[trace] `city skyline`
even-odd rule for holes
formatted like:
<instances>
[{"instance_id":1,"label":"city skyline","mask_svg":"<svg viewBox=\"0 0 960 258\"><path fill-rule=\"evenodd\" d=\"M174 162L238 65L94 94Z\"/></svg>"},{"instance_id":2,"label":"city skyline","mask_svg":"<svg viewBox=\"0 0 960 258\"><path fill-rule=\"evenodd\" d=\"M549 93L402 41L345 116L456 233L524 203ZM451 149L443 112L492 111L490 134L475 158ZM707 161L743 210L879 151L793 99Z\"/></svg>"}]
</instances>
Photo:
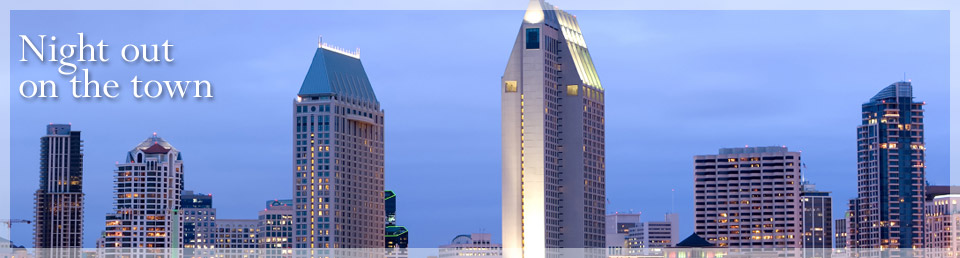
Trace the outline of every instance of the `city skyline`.
<instances>
[{"instance_id":1,"label":"city skyline","mask_svg":"<svg viewBox=\"0 0 960 258\"><path fill-rule=\"evenodd\" d=\"M598 43L598 41L603 42L594 38L602 38L593 36L594 34L604 35L602 29L598 29L594 32L587 28L583 28L586 34L585 37L589 37L591 42L591 50L594 50L594 51L593 55L598 66L604 79L605 84L612 85L620 85L619 90L622 92L629 92L630 88L643 92L647 90L652 90L655 92L659 89L651 89L647 88L642 84L637 85L636 81L630 82L623 79L622 75L618 75L612 71L616 69L604 69L604 63L609 63L609 61L601 61L601 57L605 60L611 59L608 52L604 58L600 53L605 51L613 51L608 49L604 50L595 50L598 49L597 45L603 43ZM97 139L97 150L108 153L117 152L116 149L111 150L102 146L110 146L103 136L105 134L110 133L103 130L93 129L98 127L97 123L92 123L89 121L105 121L100 119L90 119L88 118L84 119L82 114L79 118L70 119L65 116L61 116L59 120L55 114L55 116L43 117L42 121L36 125L44 125L48 122L73 122L77 129L81 131L84 131L87 144L92 144L93 139ZM647 160L649 158L642 157L637 161L623 159L624 155L632 154L635 151L624 151L629 149L619 149L619 151L614 151L614 144L611 144L608 148L608 152L611 155L619 155L621 158L615 164L613 161L611 156L610 167L616 166L620 167L616 173L619 178L625 178L633 180L641 179L647 176L651 176L656 177L658 172L652 172L651 169L633 169L625 170L624 167L628 167L638 166L651 163L642 161ZM189 139L193 133L194 137L197 135L213 136L208 138L215 139L219 139L219 141L213 140L209 143L213 143L217 142L222 143L230 142L232 137L222 137L214 136L211 133L199 132L193 130L179 129L175 129L175 126L158 126L155 124L146 124L148 125L132 126L118 126L115 128L124 128L124 131L128 131L131 133L139 131L139 136L132 138L141 138L145 134L155 130L159 131L164 136L171 137L167 135L179 135L179 137ZM608 191L611 201L618 209L608 209L608 211L613 211L618 210L622 211L628 209L635 209L643 211L648 214L658 214L658 211L666 211L670 205L665 202L624 202L623 200L629 200L633 198L624 195L621 189L620 193L614 194ZM744 144L749 144L752 146L767 145L771 144L782 145L786 145L794 149L803 150L818 149L815 147L808 147L814 144L793 144L802 141L794 140L793 138L807 139L808 138L798 137L782 136L779 138L785 140L776 140L775 137L763 136L762 135L756 138L749 138L744 136L736 137L731 137L725 141L732 142L736 141L736 142ZM865 82L858 84L863 86L852 96L846 100L847 104L859 105L860 100L865 98L873 92L874 92L876 88L890 83L899 77L899 72L892 72L893 75L886 79L883 75L876 75L873 77L883 77L885 78L863 78L863 80L868 80L870 83ZM637 140L631 136L623 137L627 134L623 133L625 128L633 128L630 126L623 127L622 121L625 119L629 119L628 116L624 116L623 112L631 110L620 108L616 109L612 108L608 108L610 112L607 117L610 118L611 135L614 131L619 129L620 133L617 139L622 139L628 143L632 138L635 142ZM682 159L685 159L691 155L699 153L707 153L718 148L725 147L729 147L732 145L738 145L740 144L724 143L715 143L704 144L699 147L687 147L694 150L682 151L675 151L672 155L678 156ZM30 129L29 125L24 122L15 124L14 133L14 145L17 150L18 139L22 136L30 140L19 140L22 141L27 141L32 140L34 145L37 134L34 132L38 130L28 131L24 131L23 128ZM222 190L213 185L209 186L203 185L204 186L188 184L187 189L191 189L199 191L212 193L215 195L222 196L222 193L233 197L235 192L225 191ZM828 156L829 152L808 151L805 155L805 158L811 166L811 170L826 170L832 168L825 167L821 167L823 163L813 163L809 161L808 155L821 156L821 160L824 160L822 156ZM683 199L684 192L690 192L684 190L686 184L681 184L666 184L666 187L679 189L677 192L680 198L677 199L678 207L683 207L685 202ZM689 174L689 166L684 166L684 163L674 163L673 165L661 170L670 170L676 172L678 175ZM391 161L388 158L387 173L388 179L392 174L399 178L409 174L401 168L401 169L394 168L389 165ZM225 130L242 130L235 128L258 128L256 127L240 127L230 126L233 121L227 120L223 120L211 117L207 117L222 125L227 125ZM204 148L209 149L215 149L214 146L205 146L201 141L197 143L189 143L193 146L190 153L201 152L205 152ZM519 19L516 12L511 13L507 13L511 15L505 15L510 22L510 26L509 31L515 31L515 27L516 23ZM917 84L917 88L924 87L930 87L923 90L929 90L937 85L927 84L931 81L937 80L922 76L915 78L925 78L923 83L919 82ZM390 61L377 57L377 51L368 51L370 48L364 47L365 50L364 55L377 60L380 62L388 62ZM478 222L482 225L471 225L471 228L482 227L489 229L497 228L500 224L493 222ZM36 157L26 156L25 161L18 161L14 158L14 166L18 166L17 163L26 163L26 167L35 167L35 163L30 163L35 160ZM936 105L934 99L941 96L934 94L922 94L918 93L917 95L920 96L931 104ZM411 245L415 247L434 246L440 243L434 243L434 241L423 243L415 240L411 240ZM388 108L388 114L390 111L404 113L405 107L410 107L410 105L400 103L396 108L392 107ZM209 171L212 169L207 169L206 171L191 167L191 172L201 173L213 175L217 173L230 173L226 172ZM410 129L398 129L401 131L392 137L388 134L392 130L387 130L388 132L387 139L408 138L402 134ZM18 107L19 105L28 105L31 107L38 107L45 104L53 105L50 103L44 103L34 102L33 105L22 103L22 101L14 101L14 107ZM689 213L684 211L687 208L682 208L679 212L685 218L681 218L681 224L690 224L688 219ZM234 210L225 217L235 218L240 216L228 215L231 214L238 214L244 207L228 207L226 208ZM839 134L847 135L850 130L851 126L841 126L842 124L837 126ZM621 96L619 100L615 101L613 100L619 97L609 96L608 97L608 104L615 105L612 103L618 103L623 106L624 100ZM763 125L766 126L775 126L773 127L791 125L791 123L778 120L771 124ZM222 159L212 159L208 161L201 158L192 158L190 161L192 165L195 162L213 162L216 160L224 160ZM492 42L496 43L492 49L499 48L506 48L502 43L504 38L502 37L497 40ZM849 149L853 144L846 143L845 141L839 141L830 146L841 146ZM414 149L418 149L416 144L407 143L400 139L400 147L413 147ZM822 190L837 192L843 190L833 186L825 187L821 186ZM106 163L110 164L110 163L120 158L115 155L106 155L107 159ZM202 104L196 104L190 103L188 106L195 108L203 108L220 109L209 105L205 107L201 106L199 107L196 105L204 105ZM496 167L496 155L481 155L482 158L475 158L486 160L493 156L494 167ZM413 195L420 199L424 198L423 191L416 191L416 189L411 189L414 193ZM807 174L812 180L818 182L818 184L823 185L818 178L817 172L813 174ZM90 159L94 157L90 157L86 160L87 166L99 166L103 164L92 164L97 162ZM95 173L103 173L102 169L89 169L84 169L88 174ZM388 188L404 192L406 196L410 196L408 189L399 189L396 187L390 187L388 182ZM940 170L945 174L947 164L944 159L940 161L941 166ZM93 209L87 208L87 214L98 214L102 211L99 209ZM378 75L377 72L373 72L373 68L368 68L371 72L372 80L376 81L378 76L382 76L384 75ZM275 171L278 167L282 168L283 163L278 163L279 166L275 165L271 168L260 170L263 171ZM666 146L653 144L643 145L652 147L640 147L641 151L646 148L661 147L670 147ZM456 232L452 232L445 234L439 234L441 238L445 238L444 236L459 232L469 232L474 230L459 230ZM502 67L503 57L498 58L492 58L494 63L501 63L496 67ZM452 180L452 178L440 176L435 182L448 182L446 180ZM403 128L405 126L410 126L399 123L396 122L392 123L388 122L391 126ZM234 182L241 184L245 183L252 184L258 182L265 182L263 181L252 180L254 181L242 181ZM721 108L721 110L735 110L739 105L732 105L725 108ZM302 61L300 67L292 66L292 69L299 73L302 73ZM838 195L834 197L840 200L852 197L851 196L845 195ZM23 120L17 120L17 118L23 119L24 117L21 115L14 114L14 121L25 121ZM416 205L400 205L408 209L416 210L416 208L407 208L410 207L419 207ZM35 175L35 169L31 170L25 170L28 172L22 172L25 174ZM405 211L405 218L416 218L416 215L412 215ZM21 214L17 205L13 213L15 216ZM685 235L689 232L689 225L687 228L681 231L681 235ZM84 242L87 247L91 245L91 240L88 237ZM383 88L377 88L378 91L385 88L388 89L392 87L388 82ZM275 198L276 194L272 196L267 196L255 200ZM420 227L408 224L410 227L422 232ZM19 172L14 172L14 178L23 177ZM375 66L381 69L388 67L381 63ZM454 162L462 159L460 158L454 158L451 160L440 162ZM308 40L295 45L310 45ZM834 171L824 172L817 171L823 175L831 173L838 173ZM648 194L656 194L655 188L645 193ZM221 97L221 99L215 101L222 101L231 97L231 95L227 95L227 97ZM938 174L933 167L931 167L931 175ZM654 186L654 184L648 183L641 183L642 186ZM353 39L336 37L337 40L342 39L345 41L349 41ZM582 26L586 27L588 18L583 18L584 22ZM191 118L189 121L203 121L203 119ZM99 223L93 222L85 224L89 225L103 225ZM95 107L93 108L87 107L85 108L80 108L80 110L98 109ZM399 149L396 151L386 151L389 153L402 153ZM942 147L939 151L945 152L946 146L941 144ZM490 141L488 133L485 137L479 137L487 140L485 141ZM211 115L214 113L208 113L205 111L199 111L202 114ZM944 120L937 122L942 125L946 125L945 118ZM490 175L496 174L496 169L489 171ZM244 198L245 195L239 193L236 198ZM584 12L576 12L577 15L584 17ZM607 77L621 78L619 79L614 79L612 83ZM95 156L101 156L96 159L102 160L104 155L98 154ZM295 57L300 56L303 53L290 54ZM27 153L35 155L36 152L25 151L22 153ZM486 118L481 121L491 122L491 118ZM940 129L942 134L940 135L946 135L945 129ZM624 190L626 185L621 184L619 188ZM412 197L408 197L403 200L416 200ZM126 141L131 141L130 136L125 136ZM642 175L640 176L628 176L632 173ZM425 111L422 109L414 108L413 111ZM95 135L99 134L99 137L90 137L91 133ZM619 124L621 125L617 127L612 126L615 122ZM153 127L159 129L149 129L143 130L147 127ZM211 131L215 131L224 132L221 130L215 129L211 129ZM614 174L613 169L608 168L609 172ZM602 18L596 17L591 17L592 19L597 20ZM284 190L275 190L274 193L282 192ZM498 234L494 234L494 239L498 239ZM642 153L652 154L652 152L643 151ZM201 155L205 156L209 154L190 154L193 155ZM308 35L314 39L316 34ZM418 233L417 236L422 235L428 235L424 233ZM14 192L15 197L19 196L18 192ZM410 113L406 113L406 117L410 118ZM489 130L489 126L484 126L485 130ZM17 241L18 244L26 244L21 241ZM71 102L68 100L61 100L61 102ZM942 105L949 102L938 102ZM173 141L179 142L184 141L174 139ZM742 91L743 89L733 89L736 91ZM226 93L227 90L222 89L222 93ZM88 105L98 105L95 103L89 103ZM388 81L389 80L381 79L385 77L380 77L380 80ZM399 103L395 98L393 103ZM945 109L945 107L941 107L940 112ZM489 180L483 182L495 181L499 181L497 180ZM851 111L847 110L839 113L849 112ZM135 127L139 127L142 129L132 129ZM272 173L271 176L276 176L276 173ZM42 120L38 118L36 119L29 119L31 120ZM412 134L422 136L425 134ZM677 181L682 181L685 179L681 178ZM689 127L680 126L680 128L687 128ZM695 116L690 120L696 120ZM620 148L624 147L621 142ZM256 144L255 140L254 142L248 144ZM851 175L852 179L852 173L844 173ZM85 178L85 180L92 180L89 178ZM191 181L194 182L198 182L202 180ZM254 201L251 203L258 203L258 201ZM377 96L384 96L382 93ZM286 98L285 101L289 101L289 98ZM116 112L122 115L123 112ZM942 117L945 117L945 114L941 114ZM713 134L718 132L707 133L709 134ZM15 241L22 238L15 238ZM928 135L928 139L933 138ZM929 160L927 164L932 164ZM489 170L489 165L485 166ZM414 167L407 166L408 169ZM14 171L22 171L20 170L14 169ZM407 182L416 182L414 181L404 181ZM499 68L495 69L491 68L493 70L498 70ZM621 95L626 93L617 93ZM772 141L781 141L779 142L770 142ZM484 148L487 150L492 150L488 148ZM345 44L337 44L343 46ZM485 83L480 85L488 84L490 83ZM618 87L610 87L614 89ZM397 91L389 91L395 93ZM483 93L488 95L491 93ZM402 94L399 96L407 96ZM489 95L485 97L489 99ZM941 101L946 98L944 96ZM492 114L496 114L495 110ZM857 111L853 111L854 115ZM415 115L412 117L420 117ZM413 128L417 128L417 126L413 126ZM846 139L850 137L842 137ZM391 146L388 142L387 146ZM934 154L933 150L930 154ZM946 154L942 154L944 158ZM191 175L187 175L188 179ZM944 176L939 180L943 180ZM609 189L616 191L615 187L614 189ZM103 105L108 105L105 102ZM19 106L20 107L28 107L26 106ZM932 122L933 119L928 119ZM431 132L438 132L436 131L428 131ZM15 156L20 155L15 153ZM848 154L840 154L843 155L850 155ZM89 237L89 232L86 233ZM378 84L385 84L381 82ZM14 201L15 204L19 202ZM490 213L483 213L489 215ZM346 46L350 46L348 43ZM290 52L296 52L295 50ZM911 74L915 74L912 71ZM946 85L945 83L940 85ZM945 88L945 86L939 86ZM230 107L236 107L235 105ZM489 107L485 108L489 110ZM618 120L622 122L616 122ZM24 126L21 128L18 126ZM464 132L470 132L469 130ZM190 166L196 166L195 164ZM497 176L491 176L495 178ZM670 181L669 179L664 181ZM641 180L636 182L642 182ZM14 186L16 190L18 188ZM487 207L486 205L481 207ZM18 232L21 229L17 229ZM390 182L389 178L387 181ZM280 181L285 181L281 179ZM686 195L691 195L690 193ZM496 212L491 213L496 214ZM28 145L28 149L30 149ZM241 129L246 130L248 129Z\"/></svg>"}]
</instances>

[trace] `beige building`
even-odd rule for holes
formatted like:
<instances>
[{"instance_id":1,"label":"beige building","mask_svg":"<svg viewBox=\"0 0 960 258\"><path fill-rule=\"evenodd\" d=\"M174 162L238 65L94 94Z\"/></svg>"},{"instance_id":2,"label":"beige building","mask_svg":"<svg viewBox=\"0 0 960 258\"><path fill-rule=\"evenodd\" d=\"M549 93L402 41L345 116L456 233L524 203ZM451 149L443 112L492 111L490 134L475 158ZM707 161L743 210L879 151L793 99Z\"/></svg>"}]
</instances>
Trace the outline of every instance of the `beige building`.
<instances>
[{"instance_id":1,"label":"beige building","mask_svg":"<svg viewBox=\"0 0 960 258\"><path fill-rule=\"evenodd\" d=\"M801 156L799 152L791 152L785 147L720 148L719 154L695 156L695 233L718 247L745 248L801 248L801 209L800 196Z\"/></svg>"},{"instance_id":2,"label":"beige building","mask_svg":"<svg viewBox=\"0 0 960 258\"><path fill-rule=\"evenodd\" d=\"M960 231L957 227L960 223L960 195L954 194L936 196L926 203L924 244L926 256L930 258L951 257L955 257L960 256Z\"/></svg>"},{"instance_id":3,"label":"beige building","mask_svg":"<svg viewBox=\"0 0 960 258\"><path fill-rule=\"evenodd\" d=\"M540 0L532 0L529 4L511 51L499 88L501 94L502 162L502 225L504 257L544 257L560 248L565 252L584 251L586 247L602 256L605 245L605 156L604 93L576 17ZM569 253L573 256L584 255Z\"/></svg>"}]
</instances>

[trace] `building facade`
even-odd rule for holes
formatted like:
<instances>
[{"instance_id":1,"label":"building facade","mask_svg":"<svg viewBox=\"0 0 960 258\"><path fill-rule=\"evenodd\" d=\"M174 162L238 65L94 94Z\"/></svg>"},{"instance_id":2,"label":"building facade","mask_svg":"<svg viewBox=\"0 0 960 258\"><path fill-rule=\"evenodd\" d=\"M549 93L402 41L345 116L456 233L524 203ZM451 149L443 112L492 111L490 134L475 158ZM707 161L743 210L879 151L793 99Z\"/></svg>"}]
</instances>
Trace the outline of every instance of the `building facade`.
<instances>
[{"instance_id":1,"label":"building facade","mask_svg":"<svg viewBox=\"0 0 960 258\"><path fill-rule=\"evenodd\" d=\"M605 221L605 230L606 252L608 256L613 255L620 255L624 254L627 247L627 237L633 228L636 228L641 222L641 213L614 213L612 214L607 214Z\"/></svg>"},{"instance_id":2,"label":"building facade","mask_svg":"<svg viewBox=\"0 0 960 258\"><path fill-rule=\"evenodd\" d=\"M107 256L141 257L145 255L152 255L158 252L167 252L171 248L182 248L183 226L180 212L184 170L181 152L154 133L127 153L124 162L116 164L116 169L113 174L115 183L113 201L114 211L106 216L105 243Z\"/></svg>"},{"instance_id":3,"label":"building facade","mask_svg":"<svg viewBox=\"0 0 960 258\"><path fill-rule=\"evenodd\" d=\"M954 194L935 196L932 200L927 202L926 207L924 241L926 256L931 258L950 257L960 257L960 231L957 227L960 223L960 195Z\"/></svg>"},{"instance_id":4,"label":"building facade","mask_svg":"<svg viewBox=\"0 0 960 258\"><path fill-rule=\"evenodd\" d=\"M851 234L850 248L898 248L907 249L923 247L923 216L925 189L925 155L923 113L923 103L914 101L911 82L896 82L883 89L862 106L862 114L861 125L857 126L858 143L858 194L857 199L849 209L856 218L850 220L849 230Z\"/></svg>"},{"instance_id":5,"label":"building facade","mask_svg":"<svg viewBox=\"0 0 960 258\"><path fill-rule=\"evenodd\" d=\"M804 247L805 257L827 257L831 255L833 244L833 228L832 199L829 192L822 191L818 191L815 185L805 181L802 185L801 199L802 207L802 249Z\"/></svg>"},{"instance_id":6,"label":"building facade","mask_svg":"<svg viewBox=\"0 0 960 258\"><path fill-rule=\"evenodd\" d=\"M459 235L454 238L450 244L439 246L438 251L440 258L459 257L472 257L495 258L503 257L502 246L491 242L491 235L488 233L474 233L467 235Z\"/></svg>"},{"instance_id":7,"label":"building facade","mask_svg":"<svg viewBox=\"0 0 960 258\"><path fill-rule=\"evenodd\" d=\"M627 255L645 255L661 253L663 248L670 248L677 244L679 240L679 217L677 213L666 213L663 221L654 221L642 222L635 227L630 229L627 238Z\"/></svg>"},{"instance_id":8,"label":"building facade","mask_svg":"<svg viewBox=\"0 0 960 258\"><path fill-rule=\"evenodd\" d=\"M847 229L847 223L848 223L846 219L837 219L834 223L835 241L834 248L839 249L845 249L847 246L847 238L848 234Z\"/></svg>"},{"instance_id":9,"label":"building facade","mask_svg":"<svg viewBox=\"0 0 960 258\"><path fill-rule=\"evenodd\" d=\"M362 65L359 55L321 43L316 51L309 69L293 104L293 156L294 248L371 248L382 249L384 245L384 114L376 97Z\"/></svg>"},{"instance_id":10,"label":"building facade","mask_svg":"<svg viewBox=\"0 0 960 258\"><path fill-rule=\"evenodd\" d=\"M695 169L695 234L701 236L718 247L745 248L801 248L801 210L800 196L801 156L799 152L791 152L785 147L722 148L717 155L699 155L694 157Z\"/></svg>"},{"instance_id":11,"label":"building facade","mask_svg":"<svg viewBox=\"0 0 960 258\"><path fill-rule=\"evenodd\" d=\"M194 193L194 191L186 190L181 196L181 216L183 223L183 233L184 237L182 241L184 248L190 251L189 249L208 249L214 247L214 238L216 230L216 210L213 206L213 199L212 194Z\"/></svg>"},{"instance_id":12,"label":"building facade","mask_svg":"<svg viewBox=\"0 0 960 258\"><path fill-rule=\"evenodd\" d=\"M533 0L529 4L501 80L502 178L502 225L504 253L505 257L543 257L561 247L572 252L579 248L590 248L602 255L605 244L605 157L604 92L575 16L540 0Z\"/></svg>"},{"instance_id":13,"label":"building facade","mask_svg":"<svg viewBox=\"0 0 960 258\"><path fill-rule=\"evenodd\" d=\"M255 219L222 219L217 221L216 245L216 256L222 258L248 258L259 257L259 239L258 235L259 229L259 221Z\"/></svg>"},{"instance_id":14,"label":"building facade","mask_svg":"<svg viewBox=\"0 0 960 258\"><path fill-rule=\"evenodd\" d=\"M274 256L291 254L293 246L293 224L294 208L292 200L275 200L271 201L267 201L265 209L258 212L258 246L265 256Z\"/></svg>"},{"instance_id":15,"label":"building facade","mask_svg":"<svg viewBox=\"0 0 960 258\"><path fill-rule=\"evenodd\" d=\"M34 247L38 249L36 254L40 257L79 257L83 237L84 195L82 190L83 164L83 144L80 131L71 131L71 124L51 124L46 127L46 134L41 137L40 170L40 186L34 195L35 206L34 213Z\"/></svg>"}]
</instances>

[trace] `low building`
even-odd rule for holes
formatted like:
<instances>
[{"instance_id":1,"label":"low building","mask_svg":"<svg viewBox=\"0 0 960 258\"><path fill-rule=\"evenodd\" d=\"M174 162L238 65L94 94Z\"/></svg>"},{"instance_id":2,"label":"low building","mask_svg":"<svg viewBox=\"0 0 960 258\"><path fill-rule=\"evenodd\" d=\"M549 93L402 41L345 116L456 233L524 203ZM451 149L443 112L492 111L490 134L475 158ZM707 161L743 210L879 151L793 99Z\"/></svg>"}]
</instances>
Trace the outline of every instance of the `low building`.
<instances>
[{"instance_id":1,"label":"low building","mask_svg":"<svg viewBox=\"0 0 960 258\"><path fill-rule=\"evenodd\" d=\"M628 230L627 243L627 254L632 255L646 255L662 253L662 248L672 247L679 242L678 225L679 218L677 213L667 213L663 221L659 221L641 222L635 227Z\"/></svg>"},{"instance_id":2,"label":"low building","mask_svg":"<svg viewBox=\"0 0 960 258\"><path fill-rule=\"evenodd\" d=\"M217 221L216 245L215 243L217 257L226 258L250 258L258 256L258 225L259 221L255 219L222 219Z\"/></svg>"},{"instance_id":3,"label":"low building","mask_svg":"<svg viewBox=\"0 0 960 258\"><path fill-rule=\"evenodd\" d=\"M636 228L641 222L641 213L615 213L606 215L606 234L605 238L606 242L606 252L608 256L623 255L627 247L628 247L627 238L632 228Z\"/></svg>"},{"instance_id":4,"label":"low building","mask_svg":"<svg viewBox=\"0 0 960 258\"><path fill-rule=\"evenodd\" d=\"M263 256L275 256L292 254L293 242L293 224L294 208L292 199L280 200L267 201L265 209L258 212L258 246L261 250Z\"/></svg>"},{"instance_id":5,"label":"low building","mask_svg":"<svg viewBox=\"0 0 960 258\"><path fill-rule=\"evenodd\" d=\"M960 223L960 198L960 194L948 194L935 197L926 202L924 245L927 258L956 257L960 256L960 234L957 227Z\"/></svg>"},{"instance_id":6,"label":"low building","mask_svg":"<svg viewBox=\"0 0 960 258\"><path fill-rule=\"evenodd\" d=\"M497 258L503 256L501 244L496 244L491 242L491 234L487 233L474 233L469 235L459 235L454 238L450 244L439 246L439 258L456 257L480 257Z\"/></svg>"}]
</instances>

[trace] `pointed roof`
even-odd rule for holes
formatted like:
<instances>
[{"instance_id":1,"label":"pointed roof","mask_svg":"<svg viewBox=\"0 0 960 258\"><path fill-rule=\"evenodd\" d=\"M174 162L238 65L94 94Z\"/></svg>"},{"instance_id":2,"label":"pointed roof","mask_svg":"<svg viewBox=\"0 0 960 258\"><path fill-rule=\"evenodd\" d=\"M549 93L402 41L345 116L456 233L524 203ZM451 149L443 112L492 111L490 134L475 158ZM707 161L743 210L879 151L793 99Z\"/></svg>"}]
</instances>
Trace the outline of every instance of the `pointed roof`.
<instances>
[{"instance_id":1,"label":"pointed roof","mask_svg":"<svg viewBox=\"0 0 960 258\"><path fill-rule=\"evenodd\" d=\"M355 98L364 101L378 104L375 94L366 74L358 55L350 52L322 44L320 44L316 51L298 94L299 96L332 94L346 97Z\"/></svg>"},{"instance_id":2,"label":"pointed roof","mask_svg":"<svg viewBox=\"0 0 960 258\"><path fill-rule=\"evenodd\" d=\"M165 154L169 152L169 149L163 147L157 143L155 143L155 144L144 150L143 151L144 153L149 154Z\"/></svg>"},{"instance_id":3,"label":"pointed roof","mask_svg":"<svg viewBox=\"0 0 960 258\"><path fill-rule=\"evenodd\" d=\"M682 241L675 245L675 247L712 247L715 245L709 242L698 235L694 233Z\"/></svg>"},{"instance_id":4,"label":"pointed roof","mask_svg":"<svg viewBox=\"0 0 960 258\"><path fill-rule=\"evenodd\" d=\"M889 98L909 97L912 98L912 86L911 82L907 81L899 81L901 82L896 82L886 87L869 100L872 102L877 102Z\"/></svg>"}]
</instances>

